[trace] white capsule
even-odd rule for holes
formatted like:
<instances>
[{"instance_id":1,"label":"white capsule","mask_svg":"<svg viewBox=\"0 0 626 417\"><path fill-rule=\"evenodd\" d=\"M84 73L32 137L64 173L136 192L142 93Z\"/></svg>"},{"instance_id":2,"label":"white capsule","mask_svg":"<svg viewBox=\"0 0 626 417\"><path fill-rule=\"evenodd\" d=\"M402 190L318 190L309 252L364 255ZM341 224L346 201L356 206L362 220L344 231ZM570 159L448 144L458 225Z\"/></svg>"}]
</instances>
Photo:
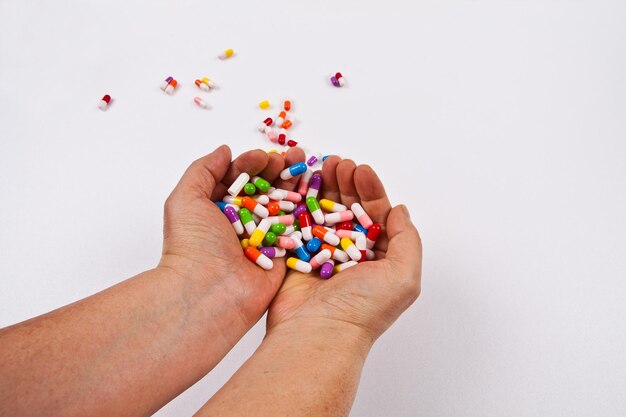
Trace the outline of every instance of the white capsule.
<instances>
[{"instance_id":1,"label":"white capsule","mask_svg":"<svg viewBox=\"0 0 626 417\"><path fill-rule=\"evenodd\" d=\"M302 236L305 241L309 241L313 238L312 231L312 227L310 226L304 226L306 227L301 227L301 230Z\"/></svg>"},{"instance_id":2,"label":"white capsule","mask_svg":"<svg viewBox=\"0 0 626 417\"><path fill-rule=\"evenodd\" d=\"M355 243L355 245L359 251L364 251L367 249L366 236L362 233L360 233L360 234L356 236Z\"/></svg>"},{"instance_id":3,"label":"white capsule","mask_svg":"<svg viewBox=\"0 0 626 417\"><path fill-rule=\"evenodd\" d=\"M310 213L316 223L321 225L324 224L325 220L324 215L321 209L317 209Z\"/></svg>"},{"instance_id":4,"label":"white capsule","mask_svg":"<svg viewBox=\"0 0 626 417\"><path fill-rule=\"evenodd\" d=\"M244 232L244 227L240 219L233 223L231 223L237 235L242 235Z\"/></svg>"},{"instance_id":5,"label":"white capsule","mask_svg":"<svg viewBox=\"0 0 626 417\"><path fill-rule=\"evenodd\" d=\"M324 249L314 256L309 262L312 268L312 269L316 269L321 266L324 262L328 261L331 257L331 251L327 249Z\"/></svg>"},{"instance_id":6,"label":"white capsule","mask_svg":"<svg viewBox=\"0 0 626 417\"><path fill-rule=\"evenodd\" d=\"M270 199L278 201L285 199L287 195L287 191L286 190L278 189L273 187L268 190L268 191L267 195Z\"/></svg>"},{"instance_id":7,"label":"white capsule","mask_svg":"<svg viewBox=\"0 0 626 417\"><path fill-rule=\"evenodd\" d=\"M210 107L208 103L199 97L195 97L194 100L195 103L200 107L205 109L209 109Z\"/></svg>"},{"instance_id":8,"label":"white capsule","mask_svg":"<svg viewBox=\"0 0 626 417\"><path fill-rule=\"evenodd\" d=\"M300 241L300 245L298 247L302 245L302 239L303 235L302 235L301 231L294 231L288 236L291 238L295 241Z\"/></svg>"},{"instance_id":9,"label":"white capsule","mask_svg":"<svg viewBox=\"0 0 626 417\"><path fill-rule=\"evenodd\" d=\"M273 261L265 255L261 253L255 262L256 264L260 266L265 270L271 270L273 267Z\"/></svg>"},{"instance_id":10,"label":"white capsule","mask_svg":"<svg viewBox=\"0 0 626 417\"><path fill-rule=\"evenodd\" d=\"M252 212L263 219L267 218L269 216L269 212L267 208L266 207L262 205L257 203L254 208Z\"/></svg>"},{"instance_id":11,"label":"white capsule","mask_svg":"<svg viewBox=\"0 0 626 417\"><path fill-rule=\"evenodd\" d=\"M354 261L359 261L361 258L361 253L358 248L354 245L349 245L345 250L349 257Z\"/></svg>"},{"instance_id":12,"label":"white capsule","mask_svg":"<svg viewBox=\"0 0 626 417\"><path fill-rule=\"evenodd\" d=\"M348 262L350 259L349 255L344 251L340 249L335 249L332 255L332 258L339 262Z\"/></svg>"},{"instance_id":13,"label":"white capsule","mask_svg":"<svg viewBox=\"0 0 626 417\"><path fill-rule=\"evenodd\" d=\"M320 190L312 187L310 187L307 189L306 196L307 198L312 196L313 197L317 198L319 191Z\"/></svg>"},{"instance_id":14,"label":"white capsule","mask_svg":"<svg viewBox=\"0 0 626 417\"><path fill-rule=\"evenodd\" d=\"M278 247L274 247L275 251L275 253L274 258L283 257L286 255L286 249Z\"/></svg>"},{"instance_id":15,"label":"white capsule","mask_svg":"<svg viewBox=\"0 0 626 417\"><path fill-rule=\"evenodd\" d=\"M237 196L248 182L249 182L250 178L250 177L247 173L243 172L237 178L232 184L228 190L227 192L231 195L233 196Z\"/></svg>"},{"instance_id":16,"label":"white capsule","mask_svg":"<svg viewBox=\"0 0 626 417\"><path fill-rule=\"evenodd\" d=\"M373 222L369 216L360 204L356 202L352 204L351 209L360 224L366 229L372 226Z\"/></svg>"},{"instance_id":17,"label":"white capsule","mask_svg":"<svg viewBox=\"0 0 626 417\"><path fill-rule=\"evenodd\" d=\"M296 209L294 208L296 207L294 203L290 201L283 200L279 200L278 202L280 209L281 210L287 212L291 212Z\"/></svg>"},{"instance_id":18,"label":"white capsule","mask_svg":"<svg viewBox=\"0 0 626 417\"><path fill-rule=\"evenodd\" d=\"M295 229L293 225L288 225L290 226L286 226L286 228L285 232L280 235L284 235L288 236L295 232Z\"/></svg>"},{"instance_id":19,"label":"white capsule","mask_svg":"<svg viewBox=\"0 0 626 417\"><path fill-rule=\"evenodd\" d=\"M175 89L175 85L174 85L171 83L167 85L164 91L166 93L171 95L174 91Z\"/></svg>"},{"instance_id":20,"label":"white capsule","mask_svg":"<svg viewBox=\"0 0 626 417\"><path fill-rule=\"evenodd\" d=\"M362 236L365 237L365 236L362 232L347 230L338 230L337 229L336 234L341 238L347 237L355 243L358 236Z\"/></svg>"},{"instance_id":21,"label":"white capsule","mask_svg":"<svg viewBox=\"0 0 626 417\"><path fill-rule=\"evenodd\" d=\"M254 199L257 203L261 204L266 205L268 204L270 200L268 196L266 195L257 195L259 196L255 196Z\"/></svg>"},{"instance_id":22,"label":"white capsule","mask_svg":"<svg viewBox=\"0 0 626 417\"><path fill-rule=\"evenodd\" d=\"M244 227L245 229L249 236L250 234L250 237L255 230L256 230L257 224L253 221L250 222L246 223L245 222Z\"/></svg>"},{"instance_id":23,"label":"white capsule","mask_svg":"<svg viewBox=\"0 0 626 417\"><path fill-rule=\"evenodd\" d=\"M313 170L309 169L303 174L302 175L299 184L297 192L302 195L306 195L309 188L309 182L313 174Z\"/></svg>"},{"instance_id":24,"label":"white capsule","mask_svg":"<svg viewBox=\"0 0 626 417\"><path fill-rule=\"evenodd\" d=\"M358 264L358 262L354 261L350 261L348 262L342 263L335 266L335 272L338 273L343 271Z\"/></svg>"}]
</instances>

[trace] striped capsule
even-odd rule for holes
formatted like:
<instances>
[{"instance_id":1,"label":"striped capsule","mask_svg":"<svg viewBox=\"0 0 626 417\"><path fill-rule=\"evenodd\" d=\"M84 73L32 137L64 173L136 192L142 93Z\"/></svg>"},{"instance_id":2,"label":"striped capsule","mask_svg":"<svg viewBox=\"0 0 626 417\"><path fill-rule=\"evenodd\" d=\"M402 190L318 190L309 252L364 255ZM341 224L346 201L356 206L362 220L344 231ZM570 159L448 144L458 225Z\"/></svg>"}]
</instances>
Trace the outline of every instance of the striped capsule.
<instances>
[{"instance_id":1,"label":"striped capsule","mask_svg":"<svg viewBox=\"0 0 626 417\"><path fill-rule=\"evenodd\" d=\"M361 256L358 262L364 262L366 259L366 252L367 248L366 237L364 234L360 234L356 237L355 244L356 248L358 249L361 255Z\"/></svg>"},{"instance_id":2,"label":"striped capsule","mask_svg":"<svg viewBox=\"0 0 626 417\"><path fill-rule=\"evenodd\" d=\"M262 253L255 247L249 246L244 249L244 253L246 257L260 266L265 270L270 270L273 268L273 264L272 260Z\"/></svg>"},{"instance_id":3,"label":"striped capsule","mask_svg":"<svg viewBox=\"0 0 626 417\"><path fill-rule=\"evenodd\" d=\"M309 262L312 268L312 269L316 269L320 267L323 263L327 261L331 258L331 254L330 250L326 249L324 249L314 256Z\"/></svg>"},{"instance_id":4,"label":"striped capsule","mask_svg":"<svg viewBox=\"0 0 626 417\"><path fill-rule=\"evenodd\" d=\"M321 190L322 184L322 176L320 173L316 173L312 175L309 186L306 196L309 197L313 197L317 198L320 188Z\"/></svg>"},{"instance_id":5,"label":"striped capsule","mask_svg":"<svg viewBox=\"0 0 626 417\"><path fill-rule=\"evenodd\" d=\"M320 277L326 279L328 279L332 277L334 270L334 264L335 266L334 260L330 259L325 262L324 262L320 268Z\"/></svg>"},{"instance_id":6,"label":"striped capsule","mask_svg":"<svg viewBox=\"0 0 626 417\"><path fill-rule=\"evenodd\" d=\"M223 197L223 202L241 207L242 206L242 202L243 198L244 197L227 195Z\"/></svg>"},{"instance_id":7,"label":"striped capsule","mask_svg":"<svg viewBox=\"0 0 626 417\"><path fill-rule=\"evenodd\" d=\"M228 189L227 192L232 196L237 196L248 182L250 179L250 175L244 172L243 171L231 185Z\"/></svg>"},{"instance_id":8,"label":"striped capsule","mask_svg":"<svg viewBox=\"0 0 626 417\"><path fill-rule=\"evenodd\" d=\"M317 224L324 224L324 215L322 211L316 198L314 197L307 197L306 202L307 207L312 216L314 220Z\"/></svg>"},{"instance_id":9,"label":"striped capsule","mask_svg":"<svg viewBox=\"0 0 626 417\"><path fill-rule=\"evenodd\" d=\"M335 266L334 271L335 269L335 273L338 273L343 271L358 264L358 262L354 261L350 261L348 262L342 263Z\"/></svg>"},{"instance_id":10,"label":"striped capsule","mask_svg":"<svg viewBox=\"0 0 626 417\"><path fill-rule=\"evenodd\" d=\"M365 229L369 229L370 226L372 226L373 222L369 216L360 204L356 202L352 204L351 209L358 221Z\"/></svg>"},{"instance_id":11,"label":"striped capsule","mask_svg":"<svg viewBox=\"0 0 626 417\"><path fill-rule=\"evenodd\" d=\"M198 106L204 109L209 109L210 107L210 106L206 101L199 97L194 97L194 103Z\"/></svg>"},{"instance_id":12,"label":"striped capsule","mask_svg":"<svg viewBox=\"0 0 626 417\"><path fill-rule=\"evenodd\" d=\"M334 225L338 223L350 221L354 218L354 213L350 210L345 210L345 211L329 213L325 215L325 223L328 225Z\"/></svg>"},{"instance_id":13,"label":"striped capsule","mask_svg":"<svg viewBox=\"0 0 626 417\"><path fill-rule=\"evenodd\" d=\"M286 262L287 267L293 270L304 273L309 273L313 270L312 269L311 265L307 262L297 258L291 257L289 257Z\"/></svg>"},{"instance_id":14,"label":"striped capsule","mask_svg":"<svg viewBox=\"0 0 626 417\"><path fill-rule=\"evenodd\" d=\"M271 187L270 183L266 180L258 176L254 176L252 179L252 183L262 192L268 192Z\"/></svg>"},{"instance_id":15,"label":"striped capsule","mask_svg":"<svg viewBox=\"0 0 626 417\"><path fill-rule=\"evenodd\" d=\"M219 54L218 57L220 59L226 59L232 57L234 54L234 50L232 49L226 49L226 50Z\"/></svg>"},{"instance_id":16,"label":"striped capsule","mask_svg":"<svg viewBox=\"0 0 626 417\"><path fill-rule=\"evenodd\" d=\"M281 248L288 249L286 250L291 250L295 248L295 242L288 236L278 236L277 238L276 245Z\"/></svg>"},{"instance_id":17,"label":"striped capsule","mask_svg":"<svg viewBox=\"0 0 626 417\"><path fill-rule=\"evenodd\" d=\"M348 210L348 208L344 205L331 200L325 199L320 199L319 203L322 209L327 212L340 212Z\"/></svg>"},{"instance_id":18,"label":"striped capsule","mask_svg":"<svg viewBox=\"0 0 626 417\"><path fill-rule=\"evenodd\" d=\"M340 238L333 232L320 225L315 225L312 229L312 234L316 237L333 246L336 246L340 244Z\"/></svg>"},{"instance_id":19,"label":"striped capsule","mask_svg":"<svg viewBox=\"0 0 626 417\"><path fill-rule=\"evenodd\" d=\"M194 82L197 87L203 91L207 91L206 92L210 91L210 88L208 84L202 82L201 80L197 79Z\"/></svg>"},{"instance_id":20,"label":"striped capsule","mask_svg":"<svg viewBox=\"0 0 626 417\"><path fill-rule=\"evenodd\" d=\"M261 254L262 253L270 259L279 257L283 257L286 255L286 251L284 248L274 247L262 247L260 250Z\"/></svg>"},{"instance_id":21,"label":"striped capsule","mask_svg":"<svg viewBox=\"0 0 626 417\"><path fill-rule=\"evenodd\" d=\"M305 241L309 241L313 238L312 231L312 224L311 217L308 212L304 212L299 214L298 219L302 234Z\"/></svg>"},{"instance_id":22,"label":"striped capsule","mask_svg":"<svg viewBox=\"0 0 626 417\"><path fill-rule=\"evenodd\" d=\"M242 235L244 232L244 228L240 219L240 217L233 207L229 206L224 209L224 213L231 223L237 235Z\"/></svg>"},{"instance_id":23,"label":"striped capsule","mask_svg":"<svg viewBox=\"0 0 626 417\"><path fill-rule=\"evenodd\" d=\"M266 128L272 126L273 122L272 118L269 117L259 124L258 129L260 132L264 133Z\"/></svg>"},{"instance_id":24,"label":"striped capsule","mask_svg":"<svg viewBox=\"0 0 626 417\"><path fill-rule=\"evenodd\" d=\"M300 195L305 196L307 193L309 186L310 181L313 174L313 172L311 169L307 169L307 171L301 175L300 180L297 191Z\"/></svg>"},{"instance_id":25,"label":"striped capsule","mask_svg":"<svg viewBox=\"0 0 626 417\"><path fill-rule=\"evenodd\" d=\"M175 90L177 86L178 82L174 79L172 79L167 86L164 91L168 94L171 95Z\"/></svg>"},{"instance_id":26,"label":"striped capsule","mask_svg":"<svg viewBox=\"0 0 626 417\"><path fill-rule=\"evenodd\" d=\"M373 223L368 230L366 237L367 241L366 245L368 249L372 249L375 245L375 244L379 237L382 229L380 224L376 223Z\"/></svg>"},{"instance_id":27,"label":"striped capsule","mask_svg":"<svg viewBox=\"0 0 626 417\"><path fill-rule=\"evenodd\" d=\"M283 170L280 174L280 178L284 180L288 180L292 178L302 174L306 172L307 168L306 164L303 162L299 162Z\"/></svg>"},{"instance_id":28,"label":"striped capsule","mask_svg":"<svg viewBox=\"0 0 626 417\"><path fill-rule=\"evenodd\" d=\"M269 216L269 212L267 208L262 205L258 203L252 198L246 196L241 200L243 208L244 206L253 213L260 217L264 219Z\"/></svg>"},{"instance_id":29,"label":"striped capsule","mask_svg":"<svg viewBox=\"0 0 626 417\"><path fill-rule=\"evenodd\" d=\"M269 230L272 224L266 219L261 220L256 228L249 238L249 243L251 246L258 247L262 242L266 234Z\"/></svg>"},{"instance_id":30,"label":"striped capsule","mask_svg":"<svg viewBox=\"0 0 626 417\"><path fill-rule=\"evenodd\" d=\"M110 103L111 99L110 95L106 94L107 95L104 95L100 102L99 101L98 108L101 110L105 110L108 106Z\"/></svg>"},{"instance_id":31,"label":"striped capsule","mask_svg":"<svg viewBox=\"0 0 626 417\"><path fill-rule=\"evenodd\" d=\"M324 249L328 249L331 251L332 257L335 260L339 262L346 262L350 260L350 258L348 254L342 250L328 244L324 243L321 247L322 251Z\"/></svg>"},{"instance_id":32,"label":"striped capsule","mask_svg":"<svg viewBox=\"0 0 626 417\"><path fill-rule=\"evenodd\" d=\"M251 235L254 231L256 229L256 225L252 216L252 213L246 208L241 208L239 212L239 216L241 221L243 224L243 226L248 234Z\"/></svg>"},{"instance_id":33,"label":"striped capsule","mask_svg":"<svg viewBox=\"0 0 626 417\"><path fill-rule=\"evenodd\" d=\"M173 79L174 78L170 76L166 78L160 86L160 89L164 91L166 91L165 90L169 84Z\"/></svg>"},{"instance_id":34,"label":"striped capsule","mask_svg":"<svg viewBox=\"0 0 626 417\"><path fill-rule=\"evenodd\" d=\"M281 111L278 116L276 120L276 124L277 126L281 126L284 122L286 117L286 113L285 111Z\"/></svg>"},{"instance_id":35,"label":"striped capsule","mask_svg":"<svg viewBox=\"0 0 626 417\"><path fill-rule=\"evenodd\" d=\"M342 249L344 250L353 261L359 261L361 258L361 253L359 250L352 241L348 238L341 238L341 241L340 241Z\"/></svg>"},{"instance_id":36,"label":"striped capsule","mask_svg":"<svg viewBox=\"0 0 626 417\"><path fill-rule=\"evenodd\" d=\"M294 251L297 257L307 262L311 259L311 255L306 249L301 239L297 234L299 232L294 232L289 236L294 242Z\"/></svg>"},{"instance_id":37,"label":"striped capsule","mask_svg":"<svg viewBox=\"0 0 626 417\"><path fill-rule=\"evenodd\" d=\"M306 247L309 252L314 253L318 251L320 249L322 242L319 238L315 237L314 237L309 241L307 242Z\"/></svg>"}]
</instances>

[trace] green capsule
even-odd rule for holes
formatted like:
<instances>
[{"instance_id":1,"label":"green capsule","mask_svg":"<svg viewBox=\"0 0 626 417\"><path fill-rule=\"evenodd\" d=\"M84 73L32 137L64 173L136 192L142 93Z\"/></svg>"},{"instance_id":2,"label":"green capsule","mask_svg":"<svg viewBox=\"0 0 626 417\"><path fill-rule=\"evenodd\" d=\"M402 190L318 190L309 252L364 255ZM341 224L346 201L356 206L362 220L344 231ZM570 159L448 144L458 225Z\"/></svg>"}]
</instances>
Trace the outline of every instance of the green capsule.
<instances>
[{"instance_id":1,"label":"green capsule","mask_svg":"<svg viewBox=\"0 0 626 417\"><path fill-rule=\"evenodd\" d=\"M286 225L283 223L276 223L271 226L270 230L277 235L279 235L283 234L286 230Z\"/></svg>"},{"instance_id":2,"label":"green capsule","mask_svg":"<svg viewBox=\"0 0 626 417\"><path fill-rule=\"evenodd\" d=\"M301 230L299 220L295 220L292 226L293 226L294 230L295 231L299 231Z\"/></svg>"},{"instance_id":3,"label":"green capsule","mask_svg":"<svg viewBox=\"0 0 626 417\"><path fill-rule=\"evenodd\" d=\"M287 212L280 210L278 214L276 215L281 216L286 215L286 213Z\"/></svg>"},{"instance_id":4,"label":"green capsule","mask_svg":"<svg viewBox=\"0 0 626 417\"><path fill-rule=\"evenodd\" d=\"M254 177L253 180L254 185L261 191L263 192L267 192L270 188L271 186L269 182L264 179L260 177Z\"/></svg>"},{"instance_id":5,"label":"green capsule","mask_svg":"<svg viewBox=\"0 0 626 417\"><path fill-rule=\"evenodd\" d=\"M251 183L247 183L246 185L245 183L244 190L245 194L249 195L253 195L256 193L256 189L255 185Z\"/></svg>"},{"instance_id":6,"label":"green capsule","mask_svg":"<svg viewBox=\"0 0 626 417\"><path fill-rule=\"evenodd\" d=\"M263 243L264 246L271 246L275 243L277 239L277 235L273 232L269 231L271 232L267 232L264 238Z\"/></svg>"},{"instance_id":7,"label":"green capsule","mask_svg":"<svg viewBox=\"0 0 626 417\"><path fill-rule=\"evenodd\" d=\"M241 208L238 213L241 221L244 225L250 222L254 222L254 220L250 211L246 208Z\"/></svg>"},{"instance_id":8,"label":"green capsule","mask_svg":"<svg viewBox=\"0 0 626 417\"><path fill-rule=\"evenodd\" d=\"M312 196L311 196L306 199L306 204L308 209L310 213L312 213L317 210L320 210L320 206L316 198Z\"/></svg>"}]
</instances>

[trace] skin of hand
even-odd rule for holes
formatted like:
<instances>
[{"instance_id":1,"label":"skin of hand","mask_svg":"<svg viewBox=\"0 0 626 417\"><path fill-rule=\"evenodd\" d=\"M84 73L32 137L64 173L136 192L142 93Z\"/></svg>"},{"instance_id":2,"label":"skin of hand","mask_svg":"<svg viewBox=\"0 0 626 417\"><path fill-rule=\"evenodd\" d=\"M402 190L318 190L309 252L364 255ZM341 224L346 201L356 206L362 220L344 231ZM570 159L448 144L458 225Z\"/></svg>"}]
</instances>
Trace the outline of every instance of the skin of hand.
<instances>
[{"instance_id":1,"label":"skin of hand","mask_svg":"<svg viewBox=\"0 0 626 417\"><path fill-rule=\"evenodd\" d=\"M270 307L267 322L268 334L282 327L296 327L318 322L321 326L341 324L361 329L365 337L372 342L384 332L419 296L421 289L422 244L418 231L412 223L408 211L403 204L392 208L382 183L372 168L366 165L357 166L352 160L342 160L336 156L331 156L325 161L322 169L323 185L323 197L350 207L355 202L359 202L374 222L380 224L383 230L375 246L376 260L361 263L325 281L314 274L306 274L290 271Z\"/></svg>"}]
</instances>

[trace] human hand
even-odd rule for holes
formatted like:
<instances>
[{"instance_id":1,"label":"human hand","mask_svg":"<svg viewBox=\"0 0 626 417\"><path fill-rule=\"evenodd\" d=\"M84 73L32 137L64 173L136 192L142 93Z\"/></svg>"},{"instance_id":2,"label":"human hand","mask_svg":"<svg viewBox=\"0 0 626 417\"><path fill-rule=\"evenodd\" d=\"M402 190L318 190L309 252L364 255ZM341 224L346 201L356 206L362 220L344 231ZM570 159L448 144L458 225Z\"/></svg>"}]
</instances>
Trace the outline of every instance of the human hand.
<instances>
[{"instance_id":1,"label":"human hand","mask_svg":"<svg viewBox=\"0 0 626 417\"><path fill-rule=\"evenodd\" d=\"M328 280L324 280L315 275L290 271L269 309L267 325L268 334L279 328L294 329L318 327L351 331L355 330L372 342L390 326L404 310L416 300L420 293L422 250L419 234L411 222L407 208L401 204L392 209L382 184L375 172L367 165L356 166L353 161L331 156L325 161L322 169L323 183L323 197L349 206L359 201L374 222L382 225L383 231L376 244L376 260L361 263L338 274Z\"/></svg>"},{"instance_id":2,"label":"human hand","mask_svg":"<svg viewBox=\"0 0 626 417\"><path fill-rule=\"evenodd\" d=\"M268 154L261 150L247 151L231 162L231 152L227 145L223 145L210 154L192 163L165 203L163 252L159 267L172 270L194 284L194 297L206 292L215 292L217 287L225 302L235 300L239 314L249 321L254 322L263 314L279 287L285 275L285 261L275 259L273 270L265 271L245 258L238 238L231 224L214 202L222 199L228 188L242 171L252 176L257 174L278 186L290 186L295 182L276 181L286 162L304 155L301 150L291 150L285 159L276 153Z\"/></svg>"}]
</instances>

